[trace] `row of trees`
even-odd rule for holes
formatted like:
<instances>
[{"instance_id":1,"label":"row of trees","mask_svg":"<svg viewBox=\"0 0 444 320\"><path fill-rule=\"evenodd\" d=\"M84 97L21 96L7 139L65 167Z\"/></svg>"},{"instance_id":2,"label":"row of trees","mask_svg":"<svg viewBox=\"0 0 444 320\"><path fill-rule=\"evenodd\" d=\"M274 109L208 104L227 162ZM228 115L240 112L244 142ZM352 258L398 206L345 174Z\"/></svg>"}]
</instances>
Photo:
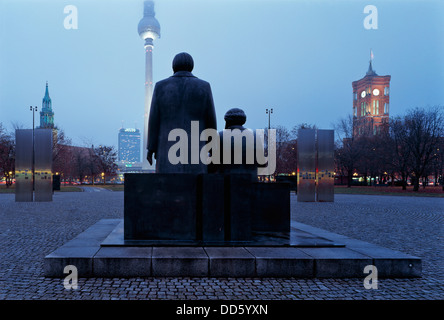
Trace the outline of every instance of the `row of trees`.
<instances>
[{"instance_id":1,"label":"row of trees","mask_svg":"<svg viewBox=\"0 0 444 320\"><path fill-rule=\"evenodd\" d=\"M86 178L89 182L93 184L98 180L105 182L106 178L114 176L116 174L117 166L115 162L117 158L117 154L113 147L108 146L90 147L76 147L68 145L61 145L57 147L59 155L55 160L53 167L54 172L59 173L65 182L78 181L83 184Z\"/></svg>"},{"instance_id":2,"label":"row of trees","mask_svg":"<svg viewBox=\"0 0 444 320\"><path fill-rule=\"evenodd\" d=\"M15 171L15 145L13 137L9 134L0 122L0 178L5 178L6 184L8 187L12 184L14 171Z\"/></svg>"},{"instance_id":3,"label":"row of trees","mask_svg":"<svg viewBox=\"0 0 444 320\"><path fill-rule=\"evenodd\" d=\"M339 138L336 145L335 158L337 171L340 176L346 176L350 187L354 173L361 176L367 181L367 177L379 177L380 182L384 182L390 178L391 181L400 180L404 190L409 178L412 182L415 191L419 190L419 185L422 178L424 187L429 176L434 176L436 184L443 177L444 157L444 116L442 107L435 107L430 109L418 108L410 110L403 116L399 116L391 119L387 129L377 135L365 134L358 136L353 136L353 118L350 116L341 120L337 125L335 130Z\"/></svg>"},{"instance_id":4,"label":"row of trees","mask_svg":"<svg viewBox=\"0 0 444 320\"><path fill-rule=\"evenodd\" d=\"M77 147L71 145L71 140L67 138L63 130L55 129L53 137L53 172L58 173L64 181L70 182L77 181L83 182L86 176L93 183L98 178L105 179L116 174L117 166L115 163L117 158L117 153L113 146L85 147ZM0 122L0 179L4 178L8 187L12 184L15 171L15 137L13 133L9 133Z\"/></svg>"},{"instance_id":5,"label":"row of trees","mask_svg":"<svg viewBox=\"0 0 444 320\"><path fill-rule=\"evenodd\" d=\"M443 174L444 166L444 116L442 107L435 107L430 109L418 108L410 110L403 116L399 116L391 119L387 129L376 135L371 132L357 136L353 134L354 130L354 123L352 115L342 119L334 126L338 138L335 144L335 164L337 177L346 177L348 186L352 185L353 175L362 176L365 183L369 177L382 183L399 180L405 190L408 180L412 181L414 190L418 191L421 178L425 186L428 177L433 176L436 184L440 178L444 188ZM83 182L86 176L93 183L99 177L105 178L114 175L117 169L115 162L117 157L116 152L113 147L105 146L77 147L71 146L71 141L67 138L62 130L58 130L54 138L53 158L54 172L58 172L66 182L76 180ZM294 174L297 170L297 134L299 129L317 127L305 123L295 126L290 130L282 126L276 126L276 175L283 174ZM15 138L0 124L0 177L4 177L8 184L12 183L15 159Z\"/></svg>"},{"instance_id":6,"label":"row of trees","mask_svg":"<svg viewBox=\"0 0 444 320\"><path fill-rule=\"evenodd\" d=\"M407 181L411 180L414 190L418 190L421 180L424 186L428 183L427 178L434 177L435 185L440 181L444 188L443 174L444 166L444 119L442 107L418 108L410 110L404 115L390 119L387 130L382 130L380 134L374 135L372 128L358 136L354 135L354 122L352 116L340 119L334 126L337 139L335 143L335 171L341 182L351 186L354 176L362 177L365 185L368 180L380 183L396 182L400 184L406 189ZM310 128L316 129L316 126L303 123L294 127L290 130L282 126L276 126L276 148L277 154L275 174L291 174L297 171L297 129Z\"/></svg>"}]
</instances>

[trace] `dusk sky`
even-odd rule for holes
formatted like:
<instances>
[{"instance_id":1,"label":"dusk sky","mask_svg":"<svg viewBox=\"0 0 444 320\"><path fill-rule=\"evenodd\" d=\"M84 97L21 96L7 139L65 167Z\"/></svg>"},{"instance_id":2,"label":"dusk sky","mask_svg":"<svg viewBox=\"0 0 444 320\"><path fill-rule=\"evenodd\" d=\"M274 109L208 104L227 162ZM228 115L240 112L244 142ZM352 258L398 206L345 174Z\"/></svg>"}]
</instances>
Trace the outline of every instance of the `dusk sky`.
<instances>
[{"instance_id":1,"label":"dusk sky","mask_svg":"<svg viewBox=\"0 0 444 320\"><path fill-rule=\"evenodd\" d=\"M161 27L161 38L154 41L153 60L153 77L156 82L172 75L171 62L176 53L185 51L193 56L195 64L193 74L211 83L218 121L218 130L224 126L223 114L232 107L243 108L247 116L247 128L264 128L269 124L265 108L274 108L270 124L289 127L305 122L327 130L340 119L352 113L352 82L363 77L368 69L371 49L374 55L373 66L378 75L391 75L390 117L403 114L411 107L444 106L444 1L384 1L216 0L156 0L155 6L156 17ZM143 0L45 1L17 0L0 0L0 121L11 132L15 123L27 128L32 128L32 114L28 106L38 106L40 112L47 80L57 127L62 128L75 145L117 145L118 130L123 127L143 129L145 61L143 43L137 32L137 25L143 14ZM65 5L75 5L78 10L78 29L64 29ZM362 23L368 14L363 12L366 5L375 5L378 11L378 28L367 30Z\"/></svg>"}]
</instances>

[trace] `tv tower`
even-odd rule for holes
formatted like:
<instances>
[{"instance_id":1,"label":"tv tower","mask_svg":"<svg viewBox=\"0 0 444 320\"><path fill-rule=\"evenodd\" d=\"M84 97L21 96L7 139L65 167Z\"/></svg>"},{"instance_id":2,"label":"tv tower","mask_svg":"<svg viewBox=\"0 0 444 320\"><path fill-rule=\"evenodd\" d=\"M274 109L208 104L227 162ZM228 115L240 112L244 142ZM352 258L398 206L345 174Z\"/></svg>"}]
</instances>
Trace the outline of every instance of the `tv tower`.
<instances>
[{"instance_id":1,"label":"tv tower","mask_svg":"<svg viewBox=\"0 0 444 320\"><path fill-rule=\"evenodd\" d=\"M147 159L148 124L153 88L152 61L153 40L160 38L160 25L155 17L154 6L154 2L151 0L146 0L144 3L144 11L143 16L138 25L138 32L141 38L145 41L144 45L146 62L145 69L145 104L144 115L143 148L142 169L151 169Z\"/></svg>"}]
</instances>

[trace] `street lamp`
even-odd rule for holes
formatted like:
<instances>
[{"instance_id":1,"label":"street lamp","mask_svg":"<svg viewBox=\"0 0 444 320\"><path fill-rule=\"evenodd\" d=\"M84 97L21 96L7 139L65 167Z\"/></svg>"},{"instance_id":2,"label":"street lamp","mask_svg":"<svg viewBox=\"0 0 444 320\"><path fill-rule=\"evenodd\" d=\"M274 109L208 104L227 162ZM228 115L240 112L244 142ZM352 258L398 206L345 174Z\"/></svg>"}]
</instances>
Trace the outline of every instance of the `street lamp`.
<instances>
[{"instance_id":1,"label":"street lamp","mask_svg":"<svg viewBox=\"0 0 444 320\"><path fill-rule=\"evenodd\" d=\"M273 110L272 108L269 110L270 109L266 109L266 114L268 114L268 128L270 131L270 119L272 112L273 114Z\"/></svg>"},{"instance_id":2,"label":"street lamp","mask_svg":"<svg viewBox=\"0 0 444 320\"><path fill-rule=\"evenodd\" d=\"M34 133L35 127L35 112L39 111L37 106L30 106L30 111L32 111L33 117L32 136L32 168L33 186L33 191L35 188L35 137Z\"/></svg>"},{"instance_id":3,"label":"street lamp","mask_svg":"<svg viewBox=\"0 0 444 320\"><path fill-rule=\"evenodd\" d=\"M267 107L266 112L267 115L268 113L268 132L267 130L268 141L271 141L269 140L270 128L270 119L271 115L273 112L273 108L269 109ZM271 182L271 175L269 175L268 178L268 182ZM268 147L268 142L267 145Z\"/></svg>"}]
</instances>

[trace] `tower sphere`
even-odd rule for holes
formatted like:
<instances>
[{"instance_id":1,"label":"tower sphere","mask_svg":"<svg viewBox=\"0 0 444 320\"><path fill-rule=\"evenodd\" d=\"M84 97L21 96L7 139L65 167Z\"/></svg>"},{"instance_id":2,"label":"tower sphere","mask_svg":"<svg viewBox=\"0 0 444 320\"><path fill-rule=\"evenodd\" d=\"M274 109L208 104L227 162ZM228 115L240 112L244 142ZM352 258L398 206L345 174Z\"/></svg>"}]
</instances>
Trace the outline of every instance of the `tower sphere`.
<instances>
[{"instance_id":1,"label":"tower sphere","mask_svg":"<svg viewBox=\"0 0 444 320\"><path fill-rule=\"evenodd\" d=\"M144 1L144 16L140 21L138 25L138 32L141 38L145 40L150 39L154 40L160 38L160 25L156 18L155 19L154 5L153 1Z\"/></svg>"}]
</instances>

